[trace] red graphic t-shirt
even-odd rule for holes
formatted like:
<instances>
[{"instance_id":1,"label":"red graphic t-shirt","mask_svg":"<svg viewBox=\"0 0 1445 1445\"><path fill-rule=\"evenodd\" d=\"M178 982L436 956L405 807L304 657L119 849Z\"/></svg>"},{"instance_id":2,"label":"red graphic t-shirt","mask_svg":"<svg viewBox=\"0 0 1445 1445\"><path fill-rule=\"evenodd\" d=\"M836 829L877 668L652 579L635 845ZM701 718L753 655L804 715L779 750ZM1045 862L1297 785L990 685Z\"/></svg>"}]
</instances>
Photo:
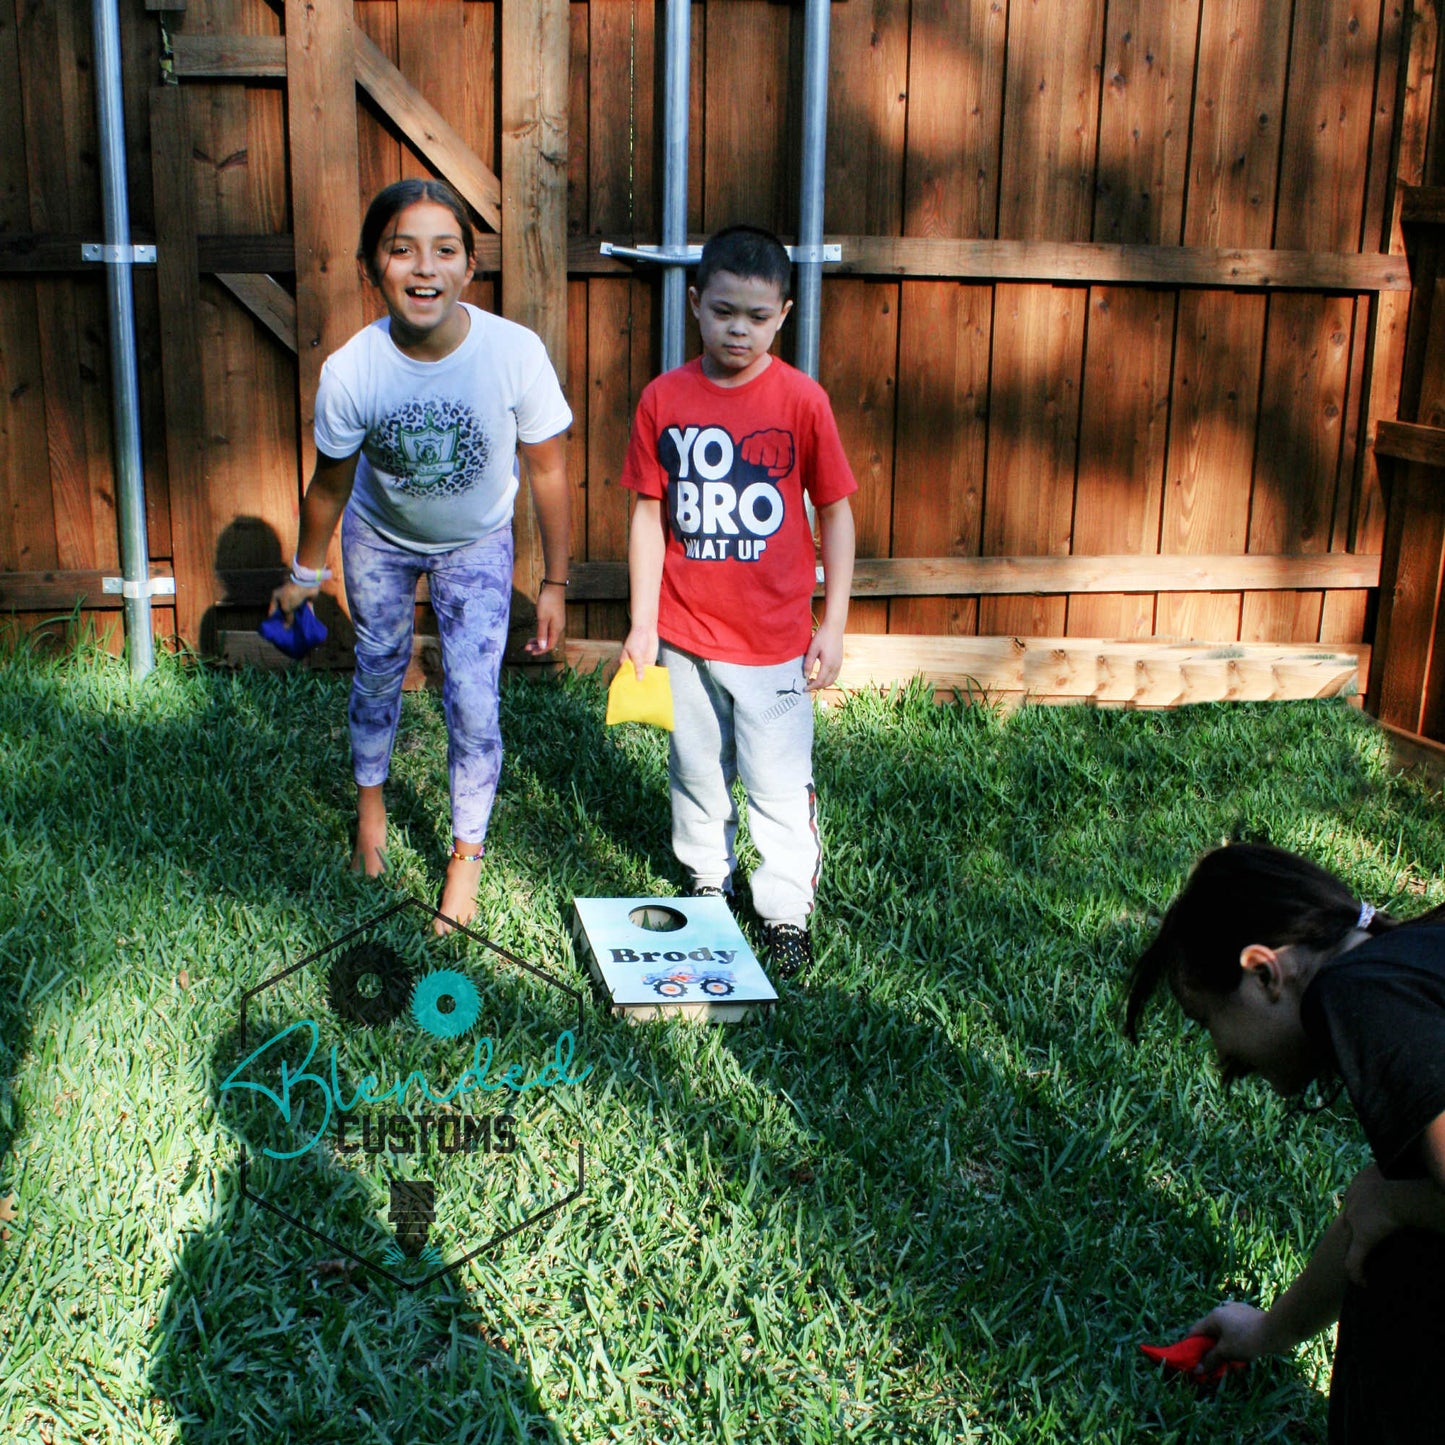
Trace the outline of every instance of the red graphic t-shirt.
<instances>
[{"instance_id":1,"label":"red graphic t-shirt","mask_svg":"<svg viewBox=\"0 0 1445 1445\"><path fill-rule=\"evenodd\" d=\"M651 381L639 400L621 483L644 496L664 499L666 538L658 624L661 639L708 660L770 666L802 655L810 644L816 560L803 500L805 488L815 506L825 506L857 491L825 390L804 374L775 357L762 374L740 387L721 387L705 378L699 358Z\"/></svg>"}]
</instances>

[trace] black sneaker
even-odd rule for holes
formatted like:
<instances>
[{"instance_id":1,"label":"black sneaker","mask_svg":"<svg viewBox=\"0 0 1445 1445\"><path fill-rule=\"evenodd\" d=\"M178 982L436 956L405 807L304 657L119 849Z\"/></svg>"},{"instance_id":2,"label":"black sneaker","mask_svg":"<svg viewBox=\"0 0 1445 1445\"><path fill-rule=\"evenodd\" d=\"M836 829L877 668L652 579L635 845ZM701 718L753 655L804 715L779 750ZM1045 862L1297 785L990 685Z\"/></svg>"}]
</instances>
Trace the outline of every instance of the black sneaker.
<instances>
[{"instance_id":1,"label":"black sneaker","mask_svg":"<svg viewBox=\"0 0 1445 1445\"><path fill-rule=\"evenodd\" d=\"M694 884L689 890L688 896L696 898L715 897L730 897L721 886L713 885L698 885Z\"/></svg>"},{"instance_id":2,"label":"black sneaker","mask_svg":"<svg viewBox=\"0 0 1445 1445\"><path fill-rule=\"evenodd\" d=\"M807 930L789 923L766 924L763 929L763 939L773 971L778 978L787 979L799 975L812 965L813 957L811 939Z\"/></svg>"}]
</instances>

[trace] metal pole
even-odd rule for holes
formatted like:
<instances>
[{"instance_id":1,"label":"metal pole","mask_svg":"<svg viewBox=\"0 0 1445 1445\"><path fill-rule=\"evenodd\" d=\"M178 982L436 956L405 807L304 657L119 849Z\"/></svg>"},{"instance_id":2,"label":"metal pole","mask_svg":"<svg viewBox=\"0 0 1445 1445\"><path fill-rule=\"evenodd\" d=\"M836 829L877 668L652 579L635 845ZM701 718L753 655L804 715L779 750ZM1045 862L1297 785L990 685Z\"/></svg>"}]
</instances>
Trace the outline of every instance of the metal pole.
<instances>
[{"instance_id":1,"label":"metal pole","mask_svg":"<svg viewBox=\"0 0 1445 1445\"><path fill-rule=\"evenodd\" d=\"M799 211L797 313L796 363L799 369L817 379L821 312L822 258L830 0L805 0L802 125L802 161Z\"/></svg>"},{"instance_id":2,"label":"metal pole","mask_svg":"<svg viewBox=\"0 0 1445 1445\"><path fill-rule=\"evenodd\" d=\"M665 36L662 251L684 248L687 240L688 140L691 0L667 0ZM683 265L666 265L662 276L661 364L664 372L681 365L684 359L686 275Z\"/></svg>"},{"instance_id":3,"label":"metal pole","mask_svg":"<svg viewBox=\"0 0 1445 1445\"><path fill-rule=\"evenodd\" d=\"M116 0L95 0L93 11L97 105L103 204L118 515L123 583L125 629L133 679L144 678L154 667L143 468L141 458L131 241L128 208L118 11Z\"/></svg>"}]
</instances>

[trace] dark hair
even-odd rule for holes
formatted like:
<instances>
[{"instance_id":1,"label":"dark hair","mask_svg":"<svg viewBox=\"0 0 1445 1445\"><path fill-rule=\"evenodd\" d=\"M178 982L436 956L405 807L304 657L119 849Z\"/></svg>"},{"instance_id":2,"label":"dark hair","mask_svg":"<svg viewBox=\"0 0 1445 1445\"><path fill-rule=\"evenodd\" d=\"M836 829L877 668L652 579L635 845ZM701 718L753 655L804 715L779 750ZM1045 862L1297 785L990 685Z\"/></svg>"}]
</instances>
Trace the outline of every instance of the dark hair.
<instances>
[{"instance_id":1,"label":"dark hair","mask_svg":"<svg viewBox=\"0 0 1445 1445\"><path fill-rule=\"evenodd\" d=\"M422 201L430 201L445 207L456 219L468 260L475 260L475 235L465 203L445 181L409 177L386 186L371 201L363 221L357 255L374 283L380 280L375 263L376 252L395 218L408 207Z\"/></svg>"},{"instance_id":2,"label":"dark hair","mask_svg":"<svg viewBox=\"0 0 1445 1445\"><path fill-rule=\"evenodd\" d=\"M790 292L791 264L785 247L772 232L748 225L733 225L716 232L704 244L694 283L700 293L717 273L726 272L745 279L758 279L776 284L781 300L786 301Z\"/></svg>"},{"instance_id":3,"label":"dark hair","mask_svg":"<svg viewBox=\"0 0 1445 1445\"><path fill-rule=\"evenodd\" d=\"M1123 1026L1126 1038L1135 1039L1141 1015L1162 979L1176 991L1221 996L1233 992L1241 983L1240 955L1250 943L1275 949L1300 944L1321 952L1336 947L1357 927L1361 902L1339 878L1302 856L1265 844L1234 844L1209 853L1199 860L1179 895L1167 910L1155 939L1133 966ZM1376 912L1365 928L1374 935L1402 925L1383 912ZM1434 919L1441 909L1411 922Z\"/></svg>"}]
</instances>

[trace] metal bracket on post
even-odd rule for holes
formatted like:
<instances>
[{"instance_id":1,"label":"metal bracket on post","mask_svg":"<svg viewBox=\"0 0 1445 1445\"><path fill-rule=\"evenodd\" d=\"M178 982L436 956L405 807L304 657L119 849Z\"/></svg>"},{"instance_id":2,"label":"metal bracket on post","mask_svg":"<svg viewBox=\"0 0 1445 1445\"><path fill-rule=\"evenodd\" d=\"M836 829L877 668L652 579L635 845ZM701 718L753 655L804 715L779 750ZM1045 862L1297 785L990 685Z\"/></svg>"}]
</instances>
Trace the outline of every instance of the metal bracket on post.
<instances>
[{"instance_id":1,"label":"metal bracket on post","mask_svg":"<svg viewBox=\"0 0 1445 1445\"><path fill-rule=\"evenodd\" d=\"M670 266L696 265L701 259L702 245L689 245L681 247L668 247L646 244L635 246L618 245L610 242L601 242L600 254L621 259ZM794 245L785 247L791 260L798 263L842 263L842 244L832 243L814 246Z\"/></svg>"},{"instance_id":2,"label":"metal bracket on post","mask_svg":"<svg viewBox=\"0 0 1445 1445\"><path fill-rule=\"evenodd\" d=\"M81 247L82 260L113 265L123 264L144 265L157 265L157 247L153 244L129 245L111 245L100 243L83 243Z\"/></svg>"},{"instance_id":3,"label":"metal bracket on post","mask_svg":"<svg viewBox=\"0 0 1445 1445\"><path fill-rule=\"evenodd\" d=\"M155 596L174 596L176 592L175 578L171 576L134 580L108 576L102 579L102 592L107 595L120 595L130 600Z\"/></svg>"}]
</instances>

